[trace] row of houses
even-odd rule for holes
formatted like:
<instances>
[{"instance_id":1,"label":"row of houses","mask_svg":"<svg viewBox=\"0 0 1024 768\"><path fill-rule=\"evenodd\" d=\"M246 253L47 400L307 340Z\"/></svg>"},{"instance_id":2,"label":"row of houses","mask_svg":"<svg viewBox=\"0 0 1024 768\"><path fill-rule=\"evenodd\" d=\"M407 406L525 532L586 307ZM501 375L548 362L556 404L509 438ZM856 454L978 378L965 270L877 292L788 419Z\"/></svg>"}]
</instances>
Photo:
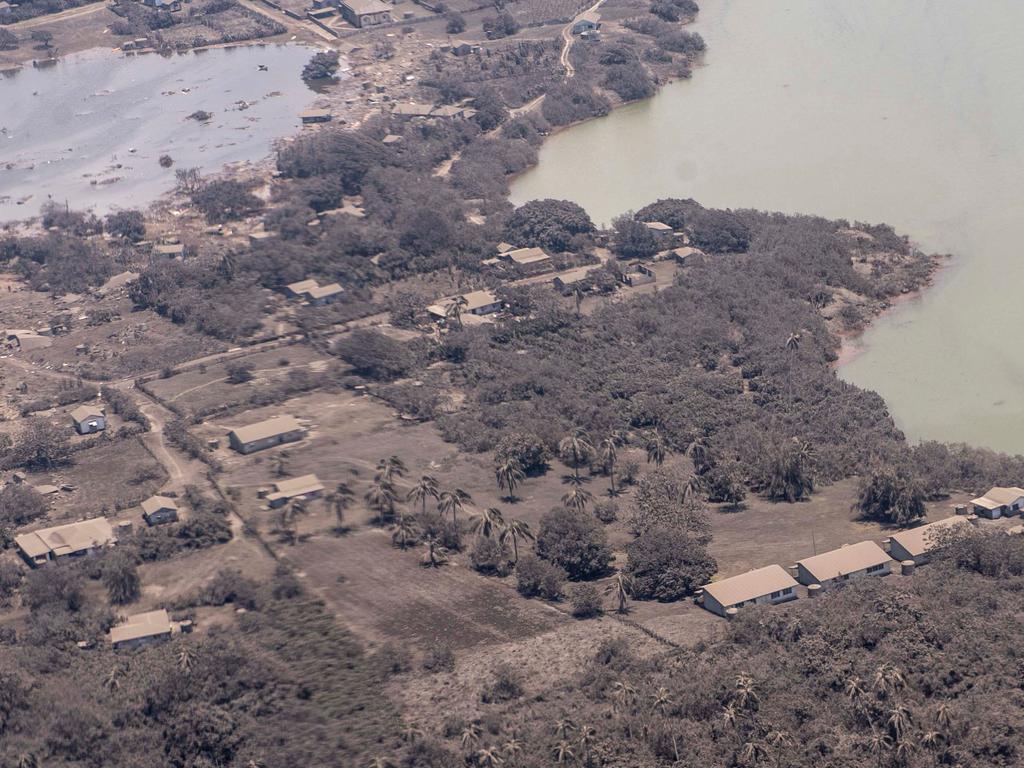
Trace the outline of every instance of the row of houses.
<instances>
[{"instance_id":1,"label":"row of houses","mask_svg":"<svg viewBox=\"0 0 1024 768\"><path fill-rule=\"evenodd\" d=\"M892 562L899 562L904 573L910 573L915 566L926 563L949 535L970 527L975 517L967 515L958 515L895 534L883 542L889 551L872 541L864 541L800 560L788 570L776 564L763 567L732 577L703 585L697 599L707 609L723 617L733 616L742 608L753 605L773 605L797 599L799 585L807 587L810 595L859 578L889 575L892 571Z\"/></svg>"}]
</instances>

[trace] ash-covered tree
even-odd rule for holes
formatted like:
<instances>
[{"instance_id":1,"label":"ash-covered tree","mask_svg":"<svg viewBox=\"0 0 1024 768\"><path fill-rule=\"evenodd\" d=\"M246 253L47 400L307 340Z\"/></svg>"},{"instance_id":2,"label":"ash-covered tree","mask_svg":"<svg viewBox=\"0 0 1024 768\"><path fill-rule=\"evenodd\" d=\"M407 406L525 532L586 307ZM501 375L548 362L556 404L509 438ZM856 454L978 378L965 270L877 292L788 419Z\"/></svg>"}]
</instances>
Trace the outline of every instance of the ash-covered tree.
<instances>
[{"instance_id":1,"label":"ash-covered tree","mask_svg":"<svg viewBox=\"0 0 1024 768\"><path fill-rule=\"evenodd\" d=\"M871 520L887 524L904 526L925 517L925 494L922 484L905 469L891 466L879 466L872 470L871 474L862 480L856 505L864 519Z\"/></svg>"},{"instance_id":2,"label":"ash-covered tree","mask_svg":"<svg viewBox=\"0 0 1024 768\"><path fill-rule=\"evenodd\" d=\"M134 557L125 551L114 551L105 556L102 568L102 580L107 591L110 602L116 605L122 605L136 601L140 594L140 580L136 563Z\"/></svg>"},{"instance_id":3,"label":"ash-covered tree","mask_svg":"<svg viewBox=\"0 0 1024 768\"><path fill-rule=\"evenodd\" d=\"M235 180L227 179L203 183L191 195L193 203L203 214L209 223L219 223L239 219L259 211L263 208L263 201L251 193L247 185Z\"/></svg>"},{"instance_id":4,"label":"ash-covered tree","mask_svg":"<svg viewBox=\"0 0 1024 768\"><path fill-rule=\"evenodd\" d=\"M629 259L640 258L648 258L656 254L659 248L656 238L649 228L642 222L636 219L633 214L629 212L613 219L612 223L614 232L612 243L612 251L620 257Z\"/></svg>"},{"instance_id":5,"label":"ash-covered tree","mask_svg":"<svg viewBox=\"0 0 1024 768\"><path fill-rule=\"evenodd\" d=\"M706 544L679 527L671 526L658 526L650 528L627 546L628 561L625 571L632 578L633 588L632 594L635 599L651 599L661 601L674 601L691 594L702 585L708 582L717 569L717 563L708 552Z\"/></svg>"},{"instance_id":6,"label":"ash-covered tree","mask_svg":"<svg viewBox=\"0 0 1024 768\"><path fill-rule=\"evenodd\" d=\"M60 427L41 417L33 417L25 420L25 425L10 453L8 461L13 466L18 466L30 469L51 469L67 461L71 453L67 429Z\"/></svg>"},{"instance_id":7,"label":"ash-covered tree","mask_svg":"<svg viewBox=\"0 0 1024 768\"><path fill-rule=\"evenodd\" d=\"M664 198L650 204L637 211L635 216L639 221L648 222L660 221L678 231L685 229L690 222L692 217L702 210L702 206L693 199Z\"/></svg>"},{"instance_id":8,"label":"ash-covered tree","mask_svg":"<svg viewBox=\"0 0 1024 768\"><path fill-rule=\"evenodd\" d=\"M589 514L564 508L555 508L541 518L536 544L536 551L539 556L564 569L570 580L577 581L597 578L606 574L613 558L604 529Z\"/></svg>"},{"instance_id":9,"label":"ash-covered tree","mask_svg":"<svg viewBox=\"0 0 1024 768\"><path fill-rule=\"evenodd\" d=\"M317 52L305 66L301 74L302 79L308 83L333 78L340 66L339 53L333 50Z\"/></svg>"},{"instance_id":10,"label":"ash-covered tree","mask_svg":"<svg viewBox=\"0 0 1024 768\"><path fill-rule=\"evenodd\" d=\"M704 209L691 218L691 242L697 247L705 251L713 253L736 252L746 252L749 248L752 235L750 229L737 215L730 211Z\"/></svg>"},{"instance_id":11,"label":"ash-covered tree","mask_svg":"<svg viewBox=\"0 0 1024 768\"><path fill-rule=\"evenodd\" d=\"M466 29L466 22L464 16L460 13L456 11L449 11L446 15L446 30L447 34L462 34Z\"/></svg>"},{"instance_id":12,"label":"ash-covered tree","mask_svg":"<svg viewBox=\"0 0 1024 768\"><path fill-rule=\"evenodd\" d=\"M762 470L762 485L765 496L770 500L793 502L805 500L813 493L815 485L813 457L813 451L809 443L794 438L779 445L770 446L763 459Z\"/></svg>"},{"instance_id":13,"label":"ash-covered tree","mask_svg":"<svg viewBox=\"0 0 1024 768\"><path fill-rule=\"evenodd\" d=\"M15 528L24 525L46 515L47 507L44 497L31 488L20 484L7 484L0 492L0 528L7 527Z\"/></svg>"},{"instance_id":14,"label":"ash-covered tree","mask_svg":"<svg viewBox=\"0 0 1024 768\"><path fill-rule=\"evenodd\" d=\"M710 541L711 533L710 519L703 505L694 496L694 489L697 482L696 478L675 467L661 466L643 475L638 484L629 520L631 531L639 536L654 527L673 527L684 531L700 541Z\"/></svg>"},{"instance_id":15,"label":"ash-covered tree","mask_svg":"<svg viewBox=\"0 0 1024 768\"><path fill-rule=\"evenodd\" d=\"M337 343L335 353L352 366L356 373L372 379L387 381L406 375L415 365L416 356L408 346L374 330L358 329Z\"/></svg>"},{"instance_id":16,"label":"ash-covered tree","mask_svg":"<svg viewBox=\"0 0 1024 768\"><path fill-rule=\"evenodd\" d=\"M143 240L146 235L145 219L141 211L134 209L127 209L118 211L108 215L105 220L105 228L108 233L136 242Z\"/></svg>"}]
</instances>

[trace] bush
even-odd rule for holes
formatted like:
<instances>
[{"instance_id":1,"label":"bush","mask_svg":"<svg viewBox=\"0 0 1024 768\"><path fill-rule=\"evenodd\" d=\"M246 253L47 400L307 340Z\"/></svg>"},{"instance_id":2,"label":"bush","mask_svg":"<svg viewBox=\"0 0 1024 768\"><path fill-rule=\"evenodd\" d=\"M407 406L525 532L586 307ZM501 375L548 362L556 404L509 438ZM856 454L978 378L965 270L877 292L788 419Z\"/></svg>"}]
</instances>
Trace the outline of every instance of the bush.
<instances>
[{"instance_id":1,"label":"bush","mask_svg":"<svg viewBox=\"0 0 1024 768\"><path fill-rule=\"evenodd\" d=\"M479 536L476 540L470 554L471 563L474 569L482 574L506 576L509 561L507 549L495 538Z\"/></svg>"},{"instance_id":2,"label":"bush","mask_svg":"<svg viewBox=\"0 0 1024 768\"><path fill-rule=\"evenodd\" d=\"M389 381L406 375L415 365L416 357L408 345L397 341L375 330L358 329L336 343L335 352L353 367L355 373L379 381Z\"/></svg>"},{"instance_id":3,"label":"bush","mask_svg":"<svg viewBox=\"0 0 1024 768\"><path fill-rule=\"evenodd\" d=\"M618 504L614 500L608 499L602 499L595 503L593 509L593 514L596 519L605 524L609 524L615 522L618 518Z\"/></svg>"},{"instance_id":4,"label":"bush","mask_svg":"<svg viewBox=\"0 0 1024 768\"><path fill-rule=\"evenodd\" d=\"M239 384L249 382L254 378L253 373L254 367L251 362L240 361L242 362L231 362L226 365L226 370L228 374L227 381L232 384Z\"/></svg>"},{"instance_id":5,"label":"bush","mask_svg":"<svg viewBox=\"0 0 1024 768\"><path fill-rule=\"evenodd\" d=\"M455 11L451 11L446 16L446 32L450 35L463 33L466 28L466 21L462 14Z\"/></svg>"},{"instance_id":6,"label":"bush","mask_svg":"<svg viewBox=\"0 0 1024 768\"><path fill-rule=\"evenodd\" d=\"M576 581L596 578L606 574L613 558L604 530L590 515L572 510L557 507L544 515L541 520L536 542L536 553L541 557L565 570L570 580Z\"/></svg>"},{"instance_id":7,"label":"bush","mask_svg":"<svg viewBox=\"0 0 1024 768\"><path fill-rule=\"evenodd\" d=\"M139 598L141 585L136 562L127 552L115 551L104 556L102 567L102 581L107 590L109 599L112 604L121 605L133 602Z\"/></svg>"},{"instance_id":8,"label":"bush","mask_svg":"<svg viewBox=\"0 0 1024 768\"><path fill-rule=\"evenodd\" d=\"M573 616L580 619L591 618L603 612L602 600L596 587L591 583L575 584L571 589L569 597L572 607Z\"/></svg>"},{"instance_id":9,"label":"bush","mask_svg":"<svg viewBox=\"0 0 1024 768\"><path fill-rule=\"evenodd\" d=\"M922 484L903 469L889 466L875 468L869 477L862 479L859 491L857 506L864 519L892 525L906 526L924 517L926 513L925 504L925 494Z\"/></svg>"},{"instance_id":10,"label":"bush","mask_svg":"<svg viewBox=\"0 0 1024 768\"><path fill-rule=\"evenodd\" d=\"M339 53L333 50L316 53L305 66L301 76L304 81L308 82L332 78L340 67Z\"/></svg>"},{"instance_id":11,"label":"bush","mask_svg":"<svg viewBox=\"0 0 1024 768\"><path fill-rule=\"evenodd\" d=\"M108 233L119 236L134 242L142 241L146 236L145 218L140 210L131 209L118 211L107 216L105 222L105 228Z\"/></svg>"},{"instance_id":12,"label":"bush","mask_svg":"<svg viewBox=\"0 0 1024 768\"><path fill-rule=\"evenodd\" d=\"M717 563L709 554L703 542L677 527L653 527L627 546L628 563L625 570L631 576L633 585L632 594L635 599L651 599L665 602L681 599L708 582L717 569Z\"/></svg>"},{"instance_id":13,"label":"bush","mask_svg":"<svg viewBox=\"0 0 1024 768\"><path fill-rule=\"evenodd\" d=\"M515 460L525 473L532 476L540 474L547 470L550 452L542 440L533 433L523 432L514 432L503 435L500 439L495 449L495 465L500 465L509 460Z\"/></svg>"},{"instance_id":14,"label":"bush","mask_svg":"<svg viewBox=\"0 0 1024 768\"><path fill-rule=\"evenodd\" d=\"M687 474L676 468L666 466L656 468L642 477L638 485L630 518L630 528L634 534L641 535L653 527L670 527L682 529L691 535L706 542L710 540L710 520L705 509L688 495L687 490L690 480Z\"/></svg>"},{"instance_id":15,"label":"bush","mask_svg":"<svg viewBox=\"0 0 1024 768\"><path fill-rule=\"evenodd\" d=\"M0 528L17 528L46 515L47 511L47 504L43 496L28 486L13 483L5 486L0 491Z\"/></svg>"},{"instance_id":16,"label":"bush","mask_svg":"<svg viewBox=\"0 0 1024 768\"><path fill-rule=\"evenodd\" d=\"M589 119L606 115L611 111L611 102L577 77L550 88L541 106L543 117L553 126L563 126Z\"/></svg>"},{"instance_id":17,"label":"bush","mask_svg":"<svg viewBox=\"0 0 1024 768\"><path fill-rule=\"evenodd\" d=\"M201 184L191 196L193 202L209 223L218 223L240 219L263 209L263 201L250 193L246 184L233 180L220 180Z\"/></svg>"},{"instance_id":18,"label":"bush","mask_svg":"<svg viewBox=\"0 0 1024 768\"><path fill-rule=\"evenodd\" d=\"M595 226L584 209L575 203L564 200L543 199L530 201L516 209L507 222L505 236L507 241L523 247L542 247L556 252L570 250L575 236L593 233Z\"/></svg>"},{"instance_id":19,"label":"bush","mask_svg":"<svg viewBox=\"0 0 1024 768\"><path fill-rule=\"evenodd\" d=\"M455 657L453 652L447 647L436 647L431 649L427 652L421 665L424 670L428 672L440 672L444 671L449 672L454 670L455 666Z\"/></svg>"},{"instance_id":20,"label":"bush","mask_svg":"<svg viewBox=\"0 0 1024 768\"><path fill-rule=\"evenodd\" d=\"M525 554L516 565L517 589L521 595L528 598L539 597L552 601L560 599L563 595L563 583L568 576L563 569L535 556Z\"/></svg>"},{"instance_id":21,"label":"bush","mask_svg":"<svg viewBox=\"0 0 1024 768\"><path fill-rule=\"evenodd\" d=\"M515 34L520 30L520 26L513 15L507 12L503 12L494 17L487 17L483 19L482 24L483 29L486 34L488 39L497 39Z\"/></svg>"},{"instance_id":22,"label":"bush","mask_svg":"<svg viewBox=\"0 0 1024 768\"><path fill-rule=\"evenodd\" d=\"M703 209L693 217L690 228L692 244L705 251L714 253L731 252L746 252L749 248L751 236L750 230L737 215L729 211Z\"/></svg>"},{"instance_id":23,"label":"bush","mask_svg":"<svg viewBox=\"0 0 1024 768\"><path fill-rule=\"evenodd\" d=\"M615 218L612 223L614 232L612 243L612 251L621 257L629 259L640 258L649 258L657 253L659 249L658 243L652 231L642 222L636 219L630 212Z\"/></svg>"},{"instance_id":24,"label":"bush","mask_svg":"<svg viewBox=\"0 0 1024 768\"><path fill-rule=\"evenodd\" d=\"M494 672L491 682L487 685L482 693L481 698L484 703L500 703L520 698L523 694L522 675L513 667L509 664L502 664Z\"/></svg>"}]
</instances>

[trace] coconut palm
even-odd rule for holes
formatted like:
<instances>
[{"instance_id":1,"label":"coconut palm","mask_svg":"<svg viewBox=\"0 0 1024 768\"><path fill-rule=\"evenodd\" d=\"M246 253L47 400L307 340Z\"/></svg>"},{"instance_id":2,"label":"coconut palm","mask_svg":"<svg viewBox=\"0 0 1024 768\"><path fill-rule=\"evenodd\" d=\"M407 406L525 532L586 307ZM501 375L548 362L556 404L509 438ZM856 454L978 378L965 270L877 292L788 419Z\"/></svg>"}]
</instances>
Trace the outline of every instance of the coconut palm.
<instances>
[{"instance_id":1,"label":"coconut palm","mask_svg":"<svg viewBox=\"0 0 1024 768\"><path fill-rule=\"evenodd\" d=\"M513 735L505 743L502 748L503 754L512 762L517 762L519 756L523 751L523 743Z\"/></svg>"},{"instance_id":2,"label":"coconut palm","mask_svg":"<svg viewBox=\"0 0 1024 768\"><path fill-rule=\"evenodd\" d=\"M631 707L635 704L637 693L635 688L627 682L621 681L616 681L612 687L612 691L613 711L624 711L627 707Z\"/></svg>"},{"instance_id":3,"label":"coconut palm","mask_svg":"<svg viewBox=\"0 0 1024 768\"><path fill-rule=\"evenodd\" d=\"M926 749L937 750L941 748L944 744L946 739L944 734L940 731L936 730L929 730L922 735L920 742Z\"/></svg>"},{"instance_id":4,"label":"coconut palm","mask_svg":"<svg viewBox=\"0 0 1024 768\"><path fill-rule=\"evenodd\" d=\"M663 436L658 430L654 430L648 439L646 446L646 454L648 463L656 463L659 467L663 464L668 455L668 446Z\"/></svg>"},{"instance_id":5,"label":"coconut palm","mask_svg":"<svg viewBox=\"0 0 1024 768\"><path fill-rule=\"evenodd\" d=\"M352 505L354 498L354 493L347 483L343 482L339 482L334 491L328 494L325 498L325 503L330 511L332 511L337 522L337 528L341 531L344 527L344 515L348 508Z\"/></svg>"},{"instance_id":6,"label":"coconut palm","mask_svg":"<svg viewBox=\"0 0 1024 768\"><path fill-rule=\"evenodd\" d=\"M790 406L792 406L793 398L793 385L795 373L795 360L801 344L801 333L792 333L786 338L785 346L789 354L789 367L788 398Z\"/></svg>"},{"instance_id":7,"label":"coconut palm","mask_svg":"<svg viewBox=\"0 0 1024 768\"><path fill-rule=\"evenodd\" d=\"M424 539L424 553L421 562L422 565L428 567L439 567L447 563L448 559L443 547L438 540L436 536L432 534L428 534Z\"/></svg>"},{"instance_id":8,"label":"coconut palm","mask_svg":"<svg viewBox=\"0 0 1024 768\"><path fill-rule=\"evenodd\" d=\"M885 696L891 696L904 687L906 682L901 670L894 666L887 663L884 663L877 668L874 676L872 685L873 689Z\"/></svg>"},{"instance_id":9,"label":"coconut palm","mask_svg":"<svg viewBox=\"0 0 1024 768\"><path fill-rule=\"evenodd\" d=\"M575 722L569 718L563 717L555 721L554 728L554 734L561 740L566 740L577 730L577 726Z\"/></svg>"},{"instance_id":10,"label":"coconut palm","mask_svg":"<svg viewBox=\"0 0 1024 768\"><path fill-rule=\"evenodd\" d=\"M446 319L453 320L460 331L463 327L462 318L462 312L468 305L468 301L465 296L460 295L454 298L448 305L445 310L445 315Z\"/></svg>"},{"instance_id":11,"label":"coconut palm","mask_svg":"<svg viewBox=\"0 0 1024 768\"><path fill-rule=\"evenodd\" d=\"M881 762L881 756L892 748L893 743L891 737L882 732L873 729L872 735L865 740L864 745L868 752L879 757L879 765Z\"/></svg>"},{"instance_id":12,"label":"coconut palm","mask_svg":"<svg viewBox=\"0 0 1024 768\"><path fill-rule=\"evenodd\" d=\"M478 743L482 732L481 726L477 723L468 723L460 735L460 742L463 750L468 751Z\"/></svg>"},{"instance_id":13,"label":"coconut palm","mask_svg":"<svg viewBox=\"0 0 1024 768\"><path fill-rule=\"evenodd\" d=\"M482 768L496 768L504 763L504 759L498 747L496 746L487 746L477 751L475 755L476 764Z\"/></svg>"},{"instance_id":14,"label":"coconut palm","mask_svg":"<svg viewBox=\"0 0 1024 768\"><path fill-rule=\"evenodd\" d=\"M592 462L595 452L585 432L578 429L573 435L565 437L559 442L558 449L559 454L563 461L573 469L573 477L579 481L579 468Z\"/></svg>"},{"instance_id":15,"label":"coconut palm","mask_svg":"<svg viewBox=\"0 0 1024 768\"><path fill-rule=\"evenodd\" d=\"M851 700L855 701L861 699L864 695L863 681L857 676L853 676L847 680L844 686L844 694Z\"/></svg>"},{"instance_id":16,"label":"coconut palm","mask_svg":"<svg viewBox=\"0 0 1024 768\"><path fill-rule=\"evenodd\" d=\"M592 493L580 486L576 485L567 493L562 496L561 501L564 506L569 509L574 509L580 512L584 511L594 498Z\"/></svg>"},{"instance_id":17,"label":"coconut palm","mask_svg":"<svg viewBox=\"0 0 1024 768\"><path fill-rule=\"evenodd\" d=\"M18 768L40 768L41 764L39 758L32 752L20 754L16 764Z\"/></svg>"},{"instance_id":18,"label":"coconut palm","mask_svg":"<svg viewBox=\"0 0 1024 768\"><path fill-rule=\"evenodd\" d=\"M605 593L613 596L617 602L616 612L620 614L624 614L628 613L628 599L631 595L632 587L632 582L629 576L621 571L618 571L605 589Z\"/></svg>"},{"instance_id":19,"label":"coconut palm","mask_svg":"<svg viewBox=\"0 0 1024 768\"><path fill-rule=\"evenodd\" d=\"M427 499L430 498L437 500L440 494L438 482L435 478L429 475L423 475L419 480L409 491L407 495L407 501L421 504L421 512L425 515Z\"/></svg>"},{"instance_id":20,"label":"coconut palm","mask_svg":"<svg viewBox=\"0 0 1024 768\"><path fill-rule=\"evenodd\" d=\"M499 536L499 543L504 546L509 541L511 541L514 555L514 563L518 563L518 540L534 540L535 538L527 522L520 520L509 520L503 527Z\"/></svg>"},{"instance_id":21,"label":"coconut palm","mask_svg":"<svg viewBox=\"0 0 1024 768\"><path fill-rule=\"evenodd\" d=\"M597 738L597 733L596 729L588 725L584 725L579 728L577 741L581 748L583 764L589 763L589 757L590 751Z\"/></svg>"},{"instance_id":22,"label":"coconut palm","mask_svg":"<svg viewBox=\"0 0 1024 768\"><path fill-rule=\"evenodd\" d=\"M407 470L406 465L399 457L393 455L386 458L379 460L377 466L377 476L381 479L390 483L397 479L403 478Z\"/></svg>"},{"instance_id":23,"label":"coconut palm","mask_svg":"<svg viewBox=\"0 0 1024 768\"><path fill-rule=\"evenodd\" d=\"M886 712L888 716L886 723L893 738L898 741L903 740L912 725L913 717L911 710L902 702L898 702Z\"/></svg>"},{"instance_id":24,"label":"coconut palm","mask_svg":"<svg viewBox=\"0 0 1024 768\"><path fill-rule=\"evenodd\" d=\"M699 434L692 439L686 449L686 456L692 461L695 471L699 474L703 474L709 467L708 463L710 452L710 448L705 435Z\"/></svg>"},{"instance_id":25,"label":"coconut palm","mask_svg":"<svg viewBox=\"0 0 1024 768\"><path fill-rule=\"evenodd\" d=\"M767 757L767 750L763 744L758 741L747 741L742 747L739 754L740 760L748 765L755 765L760 761Z\"/></svg>"},{"instance_id":26,"label":"coconut palm","mask_svg":"<svg viewBox=\"0 0 1024 768\"><path fill-rule=\"evenodd\" d=\"M403 741L412 744L424 736L423 730L410 723L403 728L401 734Z\"/></svg>"},{"instance_id":27,"label":"coconut palm","mask_svg":"<svg viewBox=\"0 0 1024 768\"><path fill-rule=\"evenodd\" d=\"M515 457L509 457L504 461L497 465L495 469L495 478L500 491L507 489L508 494L505 499L512 501L516 499L515 492L515 488L525 477L525 473L522 468L521 464Z\"/></svg>"},{"instance_id":28,"label":"coconut palm","mask_svg":"<svg viewBox=\"0 0 1024 768\"><path fill-rule=\"evenodd\" d=\"M379 475L367 491L364 497L368 505L377 512L379 524L383 525L386 517L390 518L394 514L397 495L391 482L386 480L383 476Z\"/></svg>"},{"instance_id":29,"label":"coconut palm","mask_svg":"<svg viewBox=\"0 0 1024 768\"><path fill-rule=\"evenodd\" d=\"M575 304L576 315L578 318L581 314L581 305L586 292L583 286L579 281L572 286L572 293Z\"/></svg>"},{"instance_id":30,"label":"coconut palm","mask_svg":"<svg viewBox=\"0 0 1024 768\"><path fill-rule=\"evenodd\" d=\"M120 687L122 671L119 667L116 666L111 668L111 669L104 681L104 686L108 691L113 692L117 691Z\"/></svg>"},{"instance_id":31,"label":"coconut palm","mask_svg":"<svg viewBox=\"0 0 1024 768\"><path fill-rule=\"evenodd\" d=\"M741 673L736 676L734 683L734 688L732 696L732 702L742 710L756 710L759 705L759 697L755 690L753 678L749 674Z\"/></svg>"},{"instance_id":32,"label":"coconut palm","mask_svg":"<svg viewBox=\"0 0 1024 768\"><path fill-rule=\"evenodd\" d=\"M952 707L946 702L940 702L935 711L935 720L939 726L947 731L951 729L953 723L954 715Z\"/></svg>"},{"instance_id":33,"label":"coconut palm","mask_svg":"<svg viewBox=\"0 0 1024 768\"><path fill-rule=\"evenodd\" d=\"M724 723L731 727L735 727L739 719L739 713L735 706L731 704L724 706L721 717Z\"/></svg>"},{"instance_id":34,"label":"coconut palm","mask_svg":"<svg viewBox=\"0 0 1024 768\"><path fill-rule=\"evenodd\" d=\"M613 432L601 440L599 447L599 459L609 475L609 495L616 495L615 478L615 471L619 447L626 441L621 432Z\"/></svg>"},{"instance_id":35,"label":"coconut palm","mask_svg":"<svg viewBox=\"0 0 1024 768\"><path fill-rule=\"evenodd\" d=\"M414 520L409 516L400 514L391 537L394 545L404 550L416 542L418 535L418 529Z\"/></svg>"},{"instance_id":36,"label":"coconut palm","mask_svg":"<svg viewBox=\"0 0 1024 768\"><path fill-rule=\"evenodd\" d=\"M575 760L575 754L570 744L564 741L560 741L552 750L552 756L556 764L563 764Z\"/></svg>"},{"instance_id":37,"label":"coconut palm","mask_svg":"<svg viewBox=\"0 0 1024 768\"><path fill-rule=\"evenodd\" d=\"M179 650L177 657L177 663L180 670L188 675L193 667L196 659L195 651L190 646L186 645Z\"/></svg>"},{"instance_id":38,"label":"coconut palm","mask_svg":"<svg viewBox=\"0 0 1024 768\"><path fill-rule=\"evenodd\" d=\"M438 503L438 509L443 514L450 512L452 516L453 525L458 529L458 522L457 518L458 512L464 511L466 505L473 502L469 493L458 488L443 491L439 494Z\"/></svg>"},{"instance_id":39,"label":"coconut palm","mask_svg":"<svg viewBox=\"0 0 1024 768\"><path fill-rule=\"evenodd\" d=\"M656 691L653 698L652 709L663 715L665 709L672 706L673 702L667 688L663 687L659 687Z\"/></svg>"},{"instance_id":40,"label":"coconut palm","mask_svg":"<svg viewBox=\"0 0 1024 768\"><path fill-rule=\"evenodd\" d=\"M917 750L917 745L910 737L903 737L895 745L894 755L898 763L905 765Z\"/></svg>"},{"instance_id":41,"label":"coconut palm","mask_svg":"<svg viewBox=\"0 0 1024 768\"><path fill-rule=\"evenodd\" d=\"M499 509L491 507L485 509L473 518L471 525L471 530L484 538L489 538L503 529L505 525L503 515Z\"/></svg>"}]
</instances>

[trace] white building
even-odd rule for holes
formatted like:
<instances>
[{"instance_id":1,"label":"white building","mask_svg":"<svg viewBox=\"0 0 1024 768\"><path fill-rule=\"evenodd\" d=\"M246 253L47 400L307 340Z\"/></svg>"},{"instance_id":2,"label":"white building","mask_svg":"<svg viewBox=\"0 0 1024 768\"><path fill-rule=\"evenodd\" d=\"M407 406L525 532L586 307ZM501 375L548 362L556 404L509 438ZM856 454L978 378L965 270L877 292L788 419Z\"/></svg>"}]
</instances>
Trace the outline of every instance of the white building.
<instances>
[{"instance_id":1,"label":"white building","mask_svg":"<svg viewBox=\"0 0 1024 768\"><path fill-rule=\"evenodd\" d=\"M708 584L703 587L703 607L723 617L734 615L740 608L751 605L775 604L792 600L797 598L797 583L780 565L771 565Z\"/></svg>"},{"instance_id":2,"label":"white building","mask_svg":"<svg viewBox=\"0 0 1024 768\"><path fill-rule=\"evenodd\" d=\"M809 586L815 584L825 587L865 576L877 576L890 574L891 556L873 541L863 541L798 561L796 565L797 579L801 584Z\"/></svg>"},{"instance_id":3,"label":"white building","mask_svg":"<svg viewBox=\"0 0 1024 768\"><path fill-rule=\"evenodd\" d=\"M976 514L991 519L1017 514L1024 506L1024 489L1017 487L993 487L983 496L973 499L971 503Z\"/></svg>"}]
</instances>

